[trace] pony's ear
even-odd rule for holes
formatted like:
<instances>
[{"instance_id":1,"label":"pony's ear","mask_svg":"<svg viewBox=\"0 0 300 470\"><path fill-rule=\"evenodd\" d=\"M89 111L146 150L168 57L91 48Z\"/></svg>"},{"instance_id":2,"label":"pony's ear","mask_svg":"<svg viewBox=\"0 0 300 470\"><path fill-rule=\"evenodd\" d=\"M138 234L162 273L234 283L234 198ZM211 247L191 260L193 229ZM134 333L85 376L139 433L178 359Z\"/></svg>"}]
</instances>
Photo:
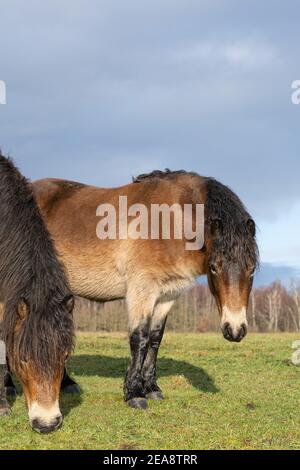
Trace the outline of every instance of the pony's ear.
<instances>
[{"instance_id":1,"label":"pony's ear","mask_svg":"<svg viewBox=\"0 0 300 470\"><path fill-rule=\"evenodd\" d=\"M212 220L211 225L211 233L214 238L218 238L222 235L223 231L223 224L221 219L219 218L215 218L217 219Z\"/></svg>"},{"instance_id":2,"label":"pony's ear","mask_svg":"<svg viewBox=\"0 0 300 470\"><path fill-rule=\"evenodd\" d=\"M66 308L69 313L73 313L71 312L73 311L75 302L74 297L71 293L70 295L68 295L64 298L63 302Z\"/></svg>"},{"instance_id":3,"label":"pony's ear","mask_svg":"<svg viewBox=\"0 0 300 470\"><path fill-rule=\"evenodd\" d=\"M20 320L24 320L29 315L30 311L29 306L25 299L21 299L18 304L17 307L17 312L20 319Z\"/></svg>"},{"instance_id":4,"label":"pony's ear","mask_svg":"<svg viewBox=\"0 0 300 470\"><path fill-rule=\"evenodd\" d=\"M252 237L254 237L256 232L256 228L254 220L250 218L250 219L247 220L247 227Z\"/></svg>"}]
</instances>

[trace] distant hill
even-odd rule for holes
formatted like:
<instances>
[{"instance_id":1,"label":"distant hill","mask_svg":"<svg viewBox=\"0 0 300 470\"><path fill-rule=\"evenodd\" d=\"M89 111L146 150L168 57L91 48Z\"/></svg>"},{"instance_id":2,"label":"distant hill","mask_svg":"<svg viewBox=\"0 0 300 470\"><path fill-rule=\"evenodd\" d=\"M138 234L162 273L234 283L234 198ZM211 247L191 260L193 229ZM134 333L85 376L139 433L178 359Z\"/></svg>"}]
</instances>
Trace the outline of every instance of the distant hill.
<instances>
[{"instance_id":1,"label":"distant hill","mask_svg":"<svg viewBox=\"0 0 300 470\"><path fill-rule=\"evenodd\" d=\"M258 287L268 285L275 281L281 281L281 283L288 287L293 280L300 282L300 267L296 267L285 265L277 265L269 263L261 263L260 268L256 274L254 282L255 287Z\"/></svg>"}]
</instances>

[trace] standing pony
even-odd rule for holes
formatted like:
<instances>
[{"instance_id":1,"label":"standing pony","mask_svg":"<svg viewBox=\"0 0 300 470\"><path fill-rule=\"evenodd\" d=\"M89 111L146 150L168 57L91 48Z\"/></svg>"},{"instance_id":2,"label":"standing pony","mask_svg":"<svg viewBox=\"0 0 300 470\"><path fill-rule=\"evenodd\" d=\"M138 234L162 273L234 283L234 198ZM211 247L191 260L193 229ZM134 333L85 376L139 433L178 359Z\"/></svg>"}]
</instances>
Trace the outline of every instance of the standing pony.
<instances>
[{"instance_id":1,"label":"standing pony","mask_svg":"<svg viewBox=\"0 0 300 470\"><path fill-rule=\"evenodd\" d=\"M74 331L72 313L74 303L62 264L58 260L58 256L35 200L30 185L9 160L0 154L0 300L4 306L2 328L2 338L6 345L6 353L11 370L16 373L21 383L27 403L30 423L34 430L44 433L57 429L63 421L59 406L59 398L60 386L63 375L65 361L73 347ZM9 407L3 392L3 379L0 384L0 414L9 413Z\"/></svg>"},{"instance_id":2,"label":"standing pony","mask_svg":"<svg viewBox=\"0 0 300 470\"><path fill-rule=\"evenodd\" d=\"M126 298L129 318L129 340L132 360L127 371L124 386L125 399L131 407L147 408L147 398L162 399L163 395L156 382L156 362L158 351L163 335L168 313L175 299L201 275L207 275L210 288L216 300L220 314L222 333L228 341L241 341L247 332L246 311L254 273L258 260L258 253L255 237L255 224L239 199L230 189L214 179L183 171L171 172L167 170L138 176L133 183L116 189L103 189L63 180L47 179L33 183L33 189L45 221L67 270L73 292L78 295L93 300L103 301ZM185 239L164 239L161 235L156 239L99 239L96 234L96 227L99 221L97 209L101 203L118 208L120 196L126 196L128 205L143 204L151 212L152 204L167 204L170 208L174 203L182 207L186 204L204 204L205 224L203 248L194 251L185 250Z\"/></svg>"}]
</instances>

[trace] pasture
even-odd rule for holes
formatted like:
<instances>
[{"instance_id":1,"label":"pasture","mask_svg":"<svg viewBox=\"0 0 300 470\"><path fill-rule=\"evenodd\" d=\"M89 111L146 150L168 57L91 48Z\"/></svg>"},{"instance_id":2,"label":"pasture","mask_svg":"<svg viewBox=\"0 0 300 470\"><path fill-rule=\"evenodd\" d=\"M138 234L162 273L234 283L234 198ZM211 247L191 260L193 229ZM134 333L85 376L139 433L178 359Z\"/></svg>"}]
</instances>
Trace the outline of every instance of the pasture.
<instances>
[{"instance_id":1,"label":"pasture","mask_svg":"<svg viewBox=\"0 0 300 470\"><path fill-rule=\"evenodd\" d=\"M300 449L300 368L291 364L292 342L300 338L300 334L249 334L241 344L227 343L220 334L166 334L161 347L158 364L159 383L166 397L165 402L151 402L147 412L131 409L124 404L122 390L124 374L128 363L129 352L125 333L78 333L75 355L69 361L69 370L83 389L82 396L61 395L61 407L65 417L62 429L52 434L40 435L31 430L28 421L24 398L21 394L15 400L11 417L0 419L0 449Z\"/></svg>"}]
</instances>

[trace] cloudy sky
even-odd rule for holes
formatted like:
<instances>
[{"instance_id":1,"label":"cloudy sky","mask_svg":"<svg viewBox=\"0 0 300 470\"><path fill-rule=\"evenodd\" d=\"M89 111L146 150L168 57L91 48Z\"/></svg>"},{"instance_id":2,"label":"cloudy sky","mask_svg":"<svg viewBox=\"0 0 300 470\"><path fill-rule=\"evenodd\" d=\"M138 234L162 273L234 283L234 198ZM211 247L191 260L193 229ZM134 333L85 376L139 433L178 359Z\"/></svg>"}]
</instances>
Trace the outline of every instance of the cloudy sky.
<instances>
[{"instance_id":1,"label":"cloudy sky","mask_svg":"<svg viewBox=\"0 0 300 470\"><path fill-rule=\"evenodd\" d=\"M0 0L1 35L0 42L0 80L5 81L7 89L7 105L0 105L0 147L13 157L25 175L33 179L49 176L64 177L98 185L111 186L126 183L133 175L157 168L188 169L217 178L234 189L245 203L258 224L261 257L267 278L287 278L297 274L300 265L300 107L291 103L292 81L300 78L299 41L300 2L291 0L284 7L281 1L273 0L267 5L259 0L108 0L43 0Z\"/></svg>"}]
</instances>

